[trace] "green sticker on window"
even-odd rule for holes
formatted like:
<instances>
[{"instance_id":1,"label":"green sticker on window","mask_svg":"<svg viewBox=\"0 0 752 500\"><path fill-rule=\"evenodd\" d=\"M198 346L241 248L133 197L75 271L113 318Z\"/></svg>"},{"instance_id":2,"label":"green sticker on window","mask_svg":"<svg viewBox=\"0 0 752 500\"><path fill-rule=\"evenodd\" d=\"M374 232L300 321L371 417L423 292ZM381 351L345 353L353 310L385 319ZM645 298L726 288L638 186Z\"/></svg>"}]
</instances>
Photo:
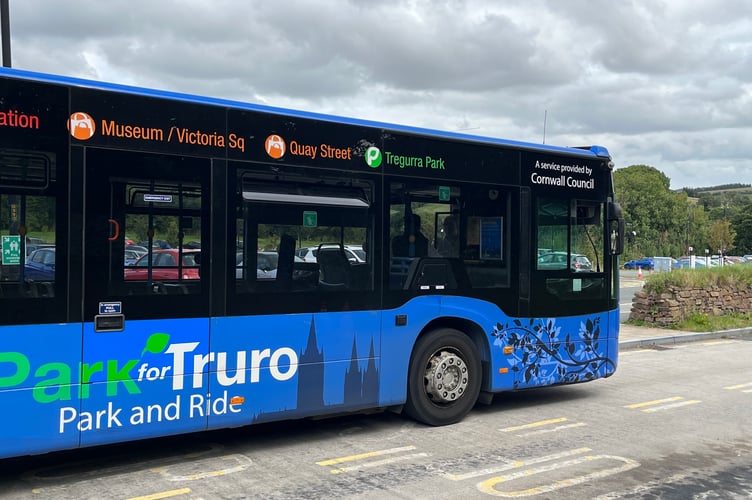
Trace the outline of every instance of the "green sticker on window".
<instances>
[{"instance_id":1,"label":"green sticker on window","mask_svg":"<svg viewBox=\"0 0 752 500\"><path fill-rule=\"evenodd\" d=\"M2 238L2 265L20 265L21 261L21 241L19 235L4 235Z\"/></svg>"},{"instance_id":2,"label":"green sticker on window","mask_svg":"<svg viewBox=\"0 0 752 500\"><path fill-rule=\"evenodd\" d=\"M317 227L317 211L303 211L303 227Z\"/></svg>"}]
</instances>

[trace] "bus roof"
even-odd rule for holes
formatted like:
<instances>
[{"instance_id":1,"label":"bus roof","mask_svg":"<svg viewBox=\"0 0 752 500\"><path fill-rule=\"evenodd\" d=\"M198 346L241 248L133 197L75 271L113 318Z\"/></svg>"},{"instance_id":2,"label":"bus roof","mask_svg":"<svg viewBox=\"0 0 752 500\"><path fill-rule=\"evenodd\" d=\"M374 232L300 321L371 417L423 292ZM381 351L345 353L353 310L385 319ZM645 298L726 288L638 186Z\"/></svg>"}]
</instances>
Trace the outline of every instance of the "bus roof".
<instances>
[{"instance_id":1,"label":"bus roof","mask_svg":"<svg viewBox=\"0 0 752 500\"><path fill-rule=\"evenodd\" d=\"M394 132L437 138L496 145L514 148L566 154L570 155L611 159L608 151L604 146L567 147L550 145L453 132L346 117L284 108L220 98L208 97L170 91L145 88L135 86L97 81L80 78L48 74L12 68L0 67L0 77L7 77L25 79L45 83L88 88L137 95L146 97L159 98L245 110L254 111L286 116L311 119L350 125L384 129Z\"/></svg>"}]
</instances>

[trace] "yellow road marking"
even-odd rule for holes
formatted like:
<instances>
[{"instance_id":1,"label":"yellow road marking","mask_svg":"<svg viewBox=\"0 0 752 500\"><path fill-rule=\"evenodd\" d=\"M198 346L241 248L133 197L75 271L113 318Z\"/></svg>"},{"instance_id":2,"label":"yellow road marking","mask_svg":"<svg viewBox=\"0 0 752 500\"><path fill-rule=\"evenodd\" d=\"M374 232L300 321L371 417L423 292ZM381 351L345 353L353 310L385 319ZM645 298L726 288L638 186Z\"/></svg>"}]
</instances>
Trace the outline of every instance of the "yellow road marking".
<instances>
[{"instance_id":1,"label":"yellow road marking","mask_svg":"<svg viewBox=\"0 0 752 500\"><path fill-rule=\"evenodd\" d=\"M583 483L633 469L640 466L640 463L627 458L607 455L589 455L569 460L550 464L517 472L504 476L494 477L476 484L478 490L490 495L505 497L519 497L535 495L546 493ZM584 463L603 459L621 461L622 465L570 478L557 481L544 485L524 490L508 491L500 491L495 488L497 484L521 478L526 478L534 475Z\"/></svg>"},{"instance_id":2,"label":"yellow road marking","mask_svg":"<svg viewBox=\"0 0 752 500\"><path fill-rule=\"evenodd\" d=\"M416 453L414 454L404 455L356 464L344 467L336 468L329 471L333 474L339 474L352 471L376 467L417 458L427 457L428 453Z\"/></svg>"},{"instance_id":3,"label":"yellow road marking","mask_svg":"<svg viewBox=\"0 0 752 500\"><path fill-rule=\"evenodd\" d=\"M752 382L748 383L747 383L730 386L724 387L724 389L729 390L734 390L752 386Z\"/></svg>"},{"instance_id":4,"label":"yellow road marking","mask_svg":"<svg viewBox=\"0 0 752 500\"><path fill-rule=\"evenodd\" d=\"M414 450L416 446L408 446L395 448L370 452L354 455L330 459L324 461L316 462L317 465L325 466L348 462L379 456L407 451Z\"/></svg>"},{"instance_id":5,"label":"yellow road marking","mask_svg":"<svg viewBox=\"0 0 752 500\"><path fill-rule=\"evenodd\" d=\"M135 497L130 498L129 500L157 500L186 494L191 492L191 488L180 488L182 489L177 489L153 494Z\"/></svg>"},{"instance_id":6,"label":"yellow road marking","mask_svg":"<svg viewBox=\"0 0 752 500\"><path fill-rule=\"evenodd\" d=\"M542 426L551 424L564 422L568 420L567 418L558 418L556 419L550 419L523 425L499 429L500 432L512 432L520 430L534 428Z\"/></svg>"},{"instance_id":7,"label":"yellow road marking","mask_svg":"<svg viewBox=\"0 0 752 500\"><path fill-rule=\"evenodd\" d=\"M674 397L656 400L628 405L624 406L624 408L633 409L639 408L652 405L674 401L682 400L684 398L676 396Z\"/></svg>"}]
</instances>

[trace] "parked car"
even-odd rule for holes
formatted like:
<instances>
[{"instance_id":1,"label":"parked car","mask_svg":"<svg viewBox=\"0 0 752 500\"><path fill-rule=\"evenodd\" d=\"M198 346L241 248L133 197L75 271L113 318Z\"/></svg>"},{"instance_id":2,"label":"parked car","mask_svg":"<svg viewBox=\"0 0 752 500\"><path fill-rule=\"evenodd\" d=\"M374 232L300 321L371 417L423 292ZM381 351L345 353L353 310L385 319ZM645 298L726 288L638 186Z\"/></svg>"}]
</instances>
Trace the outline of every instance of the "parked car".
<instances>
[{"instance_id":1,"label":"parked car","mask_svg":"<svg viewBox=\"0 0 752 500\"><path fill-rule=\"evenodd\" d=\"M165 240L158 239L154 239L152 242L152 248L157 249L169 249L173 247ZM138 245L144 247L148 248L149 244L148 240L145 240L138 243Z\"/></svg>"},{"instance_id":2,"label":"parked car","mask_svg":"<svg viewBox=\"0 0 752 500\"><path fill-rule=\"evenodd\" d=\"M675 269L690 268L691 264L689 257L682 257L678 259L674 263L672 267ZM705 258L695 258L695 268L702 268L706 266Z\"/></svg>"},{"instance_id":3,"label":"parked car","mask_svg":"<svg viewBox=\"0 0 752 500\"><path fill-rule=\"evenodd\" d=\"M559 251L561 252L553 252L542 254L537 260L537 269L542 270L563 270L567 268L566 262L567 258L567 252ZM592 271L592 264L588 258L582 254L571 254L569 265L570 269L576 272Z\"/></svg>"},{"instance_id":4,"label":"parked car","mask_svg":"<svg viewBox=\"0 0 752 500\"><path fill-rule=\"evenodd\" d=\"M124 252L124 265L129 266L133 265L143 254L140 253L133 250L126 249Z\"/></svg>"},{"instance_id":5,"label":"parked car","mask_svg":"<svg viewBox=\"0 0 752 500\"><path fill-rule=\"evenodd\" d=\"M25 252L28 257L33 251L44 248L55 248L55 244L43 243L34 243L32 244L27 244L25 248Z\"/></svg>"},{"instance_id":6,"label":"parked car","mask_svg":"<svg viewBox=\"0 0 752 500\"><path fill-rule=\"evenodd\" d=\"M178 274L178 249L159 249L152 252L152 280L157 281L165 281L183 279L199 279L199 267L195 257L200 254L200 250L194 249L184 249L182 256L182 275ZM124 280L146 280L148 276L149 254L141 256L132 266L125 267L124 272Z\"/></svg>"},{"instance_id":7,"label":"parked car","mask_svg":"<svg viewBox=\"0 0 752 500\"><path fill-rule=\"evenodd\" d=\"M654 262L652 258L646 257L641 258L628 261L623 264L623 268L626 270L637 270L639 267L643 270L653 270L654 266Z\"/></svg>"},{"instance_id":8,"label":"parked car","mask_svg":"<svg viewBox=\"0 0 752 500\"><path fill-rule=\"evenodd\" d=\"M132 244L134 245L126 245L125 248L126 251L132 251L138 254L139 257L148 253L148 248L143 246Z\"/></svg>"},{"instance_id":9,"label":"parked car","mask_svg":"<svg viewBox=\"0 0 752 500\"><path fill-rule=\"evenodd\" d=\"M54 281L55 277L55 265L56 251L55 247L44 247L33 251L26 257L24 268L24 275L25 279L36 281Z\"/></svg>"},{"instance_id":10,"label":"parked car","mask_svg":"<svg viewBox=\"0 0 752 500\"><path fill-rule=\"evenodd\" d=\"M344 245L344 251L347 258L351 263L362 263L366 262L366 255L362 245ZM304 247L296 250L296 256L300 258L305 262L316 262L316 256L319 247Z\"/></svg>"},{"instance_id":11,"label":"parked car","mask_svg":"<svg viewBox=\"0 0 752 500\"><path fill-rule=\"evenodd\" d=\"M269 252L263 251L257 253L257 266L256 279L275 279L277 274L279 256L277 252ZM236 279L243 279L243 261L244 257L242 252L236 252ZM294 258L294 262L305 262L301 258L296 255Z\"/></svg>"}]
</instances>

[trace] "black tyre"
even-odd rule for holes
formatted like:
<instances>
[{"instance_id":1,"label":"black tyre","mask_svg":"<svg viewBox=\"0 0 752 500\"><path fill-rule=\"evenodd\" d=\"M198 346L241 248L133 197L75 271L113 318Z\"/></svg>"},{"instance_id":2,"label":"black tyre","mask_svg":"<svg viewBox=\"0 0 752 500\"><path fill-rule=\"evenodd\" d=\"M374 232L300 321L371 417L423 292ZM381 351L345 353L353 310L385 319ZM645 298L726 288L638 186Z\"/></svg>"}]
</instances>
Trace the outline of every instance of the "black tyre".
<instances>
[{"instance_id":1,"label":"black tyre","mask_svg":"<svg viewBox=\"0 0 752 500\"><path fill-rule=\"evenodd\" d=\"M454 423L462 419L473 407L478 399L482 378L480 357L473 342L461 332L453 329L443 328L431 332L419 339L414 348L410 363L408 377L408 391L405 412L414 419L429 425L438 426Z\"/></svg>"}]
</instances>

